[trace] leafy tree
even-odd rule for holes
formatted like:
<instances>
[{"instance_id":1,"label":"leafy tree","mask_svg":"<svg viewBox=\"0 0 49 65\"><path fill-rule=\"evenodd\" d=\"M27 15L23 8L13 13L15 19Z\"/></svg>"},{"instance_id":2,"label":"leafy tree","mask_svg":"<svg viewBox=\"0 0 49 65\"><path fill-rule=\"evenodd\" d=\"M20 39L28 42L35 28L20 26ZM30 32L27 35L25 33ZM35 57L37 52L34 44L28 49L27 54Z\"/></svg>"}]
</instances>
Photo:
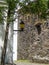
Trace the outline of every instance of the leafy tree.
<instances>
[{"instance_id":1,"label":"leafy tree","mask_svg":"<svg viewBox=\"0 0 49 65\"><path fill-rule=\"evenodd\" d=\"M28 1L25 0L25 4L24 2L22 3L20 3L20 5L22 8L23 9L19 10L25 14L26 13L30 13L38 15L40 19L41 18L42 20L42 18L46 19L47 13L46 12L48 9L47 0L37 0L33 1L29 0L30 1L26 0ZM26 4L27 2L27 6Z\"/></svg>"},{"instance_id":2,"label":"leafy tree","mask_svg":"<svg viewBox=\"0 0 49 65\"><path fill-rule=\"evenodd\" d=\"M49 0L47 1L48 5L47 3L48 7L47 13L49 17Z\"/></svg>"},{"instance_id":3,"label":"leafy tree","mask_svg":"<svg viewBox=\"0 0 49 65\"><path fill-rule=\"evenodd\" d=\"M41 18L46 18L47 14L46 15L47 8L48 10L47 1L45 0L40 0L38 1L37 2L37 11L40 15L41 12Z\"/></svg>"},{"instance_id":4,"label":"leafy tree","mask_svg":"<svg viewBox=\"0 0 49 65\"><path fill-rule=\"evenodd\" d=\"M48 5L48 9L49 7L49 0L47 1Z\"/></svg>"},{"instance_id":5,"label":"leafy tree","mask_svg":"<svg viewBox=\"0 0 49 65\"><path fill-rule=\"evenodd\" d=\"M8 38L9 26L10 22L13 22L13 18L17 4L18 4L19 0L5 0L6 3L8 7L7 10L8 10L7 15L7 20L6 24L7 22L6 26L5 37L4 42L4 46L2 52L1 61L1 65L5 65L5 58L7 45ZM1 13L1 15L2 15L2 14Z\"/></svg>"}]
</instances>

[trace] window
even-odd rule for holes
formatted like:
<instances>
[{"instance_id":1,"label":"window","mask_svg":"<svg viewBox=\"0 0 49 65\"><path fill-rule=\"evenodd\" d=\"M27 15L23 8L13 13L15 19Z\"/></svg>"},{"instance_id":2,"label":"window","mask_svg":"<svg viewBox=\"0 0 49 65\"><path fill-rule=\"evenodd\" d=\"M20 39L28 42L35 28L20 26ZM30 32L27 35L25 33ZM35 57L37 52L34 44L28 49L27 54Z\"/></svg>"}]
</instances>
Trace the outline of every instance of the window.
<instances>
[{"instance_id":1,"label":"window","mask_svg":"<svg viewBox=\"0 0 49 65\"><path fill-rule=\"evenodd\" d=\"M40 24L36 24L36 27L39 35L41 32L41 25Z\"/></svg>"}]
</instances>

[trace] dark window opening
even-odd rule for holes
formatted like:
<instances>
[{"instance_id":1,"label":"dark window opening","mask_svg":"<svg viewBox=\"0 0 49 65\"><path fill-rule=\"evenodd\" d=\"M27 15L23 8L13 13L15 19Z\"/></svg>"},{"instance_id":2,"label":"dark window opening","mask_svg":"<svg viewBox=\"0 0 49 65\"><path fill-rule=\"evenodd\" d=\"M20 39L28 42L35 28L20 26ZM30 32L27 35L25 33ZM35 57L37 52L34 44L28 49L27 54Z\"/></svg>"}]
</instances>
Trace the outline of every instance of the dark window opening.
<instances>
[{"instance_id":1,"label":"dark window opening","mask_svg":"<svg viewBox=\"0 0 49 65\"><path fill-rule=\"evenodd\" d=\"M39 35L41 32L41 25L37 24L36 27Z\"/></svg>"},{"instance_id":2,"label":"dark window opening","mask_svg":"<svg viewBox=\"0 0 49 65\"><path fill-rule=\"evenodd\" d=\"M48 22L47 21L46 26L48 26Z\"/></svg>"}]
</instances>

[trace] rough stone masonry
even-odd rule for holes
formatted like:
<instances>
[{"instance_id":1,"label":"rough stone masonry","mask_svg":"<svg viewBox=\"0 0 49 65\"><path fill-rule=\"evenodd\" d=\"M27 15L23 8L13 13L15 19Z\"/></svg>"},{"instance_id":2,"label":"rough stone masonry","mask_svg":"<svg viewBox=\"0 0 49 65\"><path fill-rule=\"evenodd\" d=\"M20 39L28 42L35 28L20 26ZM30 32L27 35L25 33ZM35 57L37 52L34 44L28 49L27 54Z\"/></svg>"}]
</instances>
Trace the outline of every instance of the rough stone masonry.
<instances>
[{"instance_id":1,"label":"rough stone masonry","mask_svg":"<svg viewBox=\"0 0 49 65\"><path fill-rule=\"evenodd\" d=\"M34 25L34 18L33 20L31 16L28 21L27 19L28 18L22 18L24 21L25 25L24 31L22 32L18 32L18 45L17 43L18 47L18 52L17 57L18 59L22 59L29 60L33 62L42 62L49 63L49 21L47 21L43 24L36 23L38 24ZM30 19L32 21L29 22ZM24 20L24 19L25 19L26 20ZM19 25L19 24L18 23L18 25Z\"/></svg>"}]
</instances>

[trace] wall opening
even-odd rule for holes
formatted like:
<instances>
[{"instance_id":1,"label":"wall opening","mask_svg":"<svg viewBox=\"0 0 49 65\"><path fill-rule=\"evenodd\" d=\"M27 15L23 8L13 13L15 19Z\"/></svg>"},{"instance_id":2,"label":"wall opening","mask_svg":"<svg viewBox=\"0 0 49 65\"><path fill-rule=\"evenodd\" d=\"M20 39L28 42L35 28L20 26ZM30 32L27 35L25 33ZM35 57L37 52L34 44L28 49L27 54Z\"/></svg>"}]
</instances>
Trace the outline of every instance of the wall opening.
<instances>
[{"instance_id":1,"label":"wall opening","mask_svg":"<svg viewBox=\"0 0 49 65\"><path fill-rule=\"evenodd\" d=\"M37 24L35 25L36 27L39 35L41 32L41 24Z\"/></svg>"}]
</instances>

